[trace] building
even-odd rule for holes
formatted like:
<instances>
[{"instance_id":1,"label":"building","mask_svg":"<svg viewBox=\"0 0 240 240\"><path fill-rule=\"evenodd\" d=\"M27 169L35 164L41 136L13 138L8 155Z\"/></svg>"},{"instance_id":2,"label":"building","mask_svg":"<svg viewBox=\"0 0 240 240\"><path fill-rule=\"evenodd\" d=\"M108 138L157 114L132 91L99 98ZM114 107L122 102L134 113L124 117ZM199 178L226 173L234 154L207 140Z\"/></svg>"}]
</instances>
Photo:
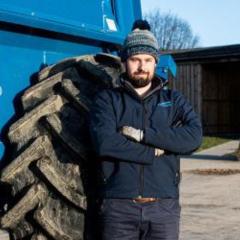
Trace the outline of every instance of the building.
<instances>
[{"instance_id":1,"label":"building","mask_svg":"<svg viewBox=\"0 0 240 240\"><path fill-rule=\"evenodd\" d=\"M220 46L216 47L200 48L185 50L179 50L170 52L176 62L178 67L176 80L171 83L172 87L181 90L194 107L195 111L201 116L204 130L204 134L231 135L240 135L240 44L238 45Z\"/></svg>"}]
</instances>

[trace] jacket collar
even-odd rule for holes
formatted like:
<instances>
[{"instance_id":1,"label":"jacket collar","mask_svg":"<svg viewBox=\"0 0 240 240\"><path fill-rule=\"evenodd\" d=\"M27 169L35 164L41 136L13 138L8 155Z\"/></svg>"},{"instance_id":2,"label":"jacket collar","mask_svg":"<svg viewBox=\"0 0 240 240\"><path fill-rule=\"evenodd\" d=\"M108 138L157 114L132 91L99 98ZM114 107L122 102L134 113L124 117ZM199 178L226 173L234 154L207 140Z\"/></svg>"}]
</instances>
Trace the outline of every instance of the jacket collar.
<instances>
[{"instance_id":1,"label":"jacket collar","mask_svg":"<svg viewBox=\"0 0 240 240\"><path fill-rule=\"evenodd\" d=\"M141 101L142 101L153 95L156 92L160 90L163 86L163 82L161 78L159 76L155 75L152 81L152 85L150 89L147 93L142 96L138 95L137 91L135 89L131 83L129 82L127 77L125 73L121 75L119 79L119 86L129 94L134 97Z\"/></svg>"}]
</instances>

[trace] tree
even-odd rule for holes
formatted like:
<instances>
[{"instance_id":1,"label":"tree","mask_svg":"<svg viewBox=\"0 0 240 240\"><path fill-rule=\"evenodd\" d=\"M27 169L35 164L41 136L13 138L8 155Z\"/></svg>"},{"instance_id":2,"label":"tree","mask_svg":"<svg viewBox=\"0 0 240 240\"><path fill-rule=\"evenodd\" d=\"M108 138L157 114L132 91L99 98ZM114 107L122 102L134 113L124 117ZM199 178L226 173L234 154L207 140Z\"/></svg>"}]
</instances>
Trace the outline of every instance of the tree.
<instances>
[{"instance_id":1,"label":"tree","mask_svg":"<svg viewBox=\"0 0 240 240\"><path fill-rule=\"evenodd\" d=\"M146 14L144 18L149 22L152 31L155 35L158 41L161 50L172 50L192 48L196 47L199 43L199 37L193 34L192 29L190 25L187 21L180 18L176 15L171 13L172 12L166 13L161 13L160 10L155 10Z\"/></svg>"}]
</instances>

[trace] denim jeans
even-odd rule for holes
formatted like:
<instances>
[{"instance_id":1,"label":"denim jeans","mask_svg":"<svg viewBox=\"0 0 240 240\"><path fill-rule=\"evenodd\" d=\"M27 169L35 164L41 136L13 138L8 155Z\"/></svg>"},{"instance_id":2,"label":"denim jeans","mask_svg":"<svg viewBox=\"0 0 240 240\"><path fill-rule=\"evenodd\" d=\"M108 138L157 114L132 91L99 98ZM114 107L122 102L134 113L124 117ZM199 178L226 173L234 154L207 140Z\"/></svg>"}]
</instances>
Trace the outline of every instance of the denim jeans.
<instances>
[{"instance_id":1,"label":"denim jeans","mask_svg":"<svg viewBox=\"0 0 240 240\"><path fill-rule=\"evenodd\" d=\"M100 209L100 216L102 236L102 240L178 240L179 236L180 209L179 200L177 199L164 199L148 203L137 203L129 199L104 199Z\"/></svg>"}]
</instances>

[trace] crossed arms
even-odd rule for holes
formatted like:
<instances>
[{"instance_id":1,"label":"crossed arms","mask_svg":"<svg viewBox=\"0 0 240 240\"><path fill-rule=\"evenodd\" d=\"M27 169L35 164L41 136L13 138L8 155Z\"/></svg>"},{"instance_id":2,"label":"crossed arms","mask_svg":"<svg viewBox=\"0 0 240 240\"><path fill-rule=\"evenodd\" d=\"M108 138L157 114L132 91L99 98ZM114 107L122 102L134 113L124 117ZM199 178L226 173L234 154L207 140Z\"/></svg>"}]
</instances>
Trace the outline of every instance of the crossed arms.
<instances>
[{"instance_id":1,"label":"crossed arms","mask_svg":"<svg viewBox=\"0 0 240 240\"><path fill-rule=\"evenodd\" d=\"M160 127L156 127L152 126L144 129L135 129L130 126L124 126L121 130L117 129L117 123L111 97L107 89L100 93L97 97L91 111L90 133L91 133L93 143L97 153L100 156L106 156L115 158L121 161L135 162L141 164L152 164L154 158L159 155L163 154L163 150L172 152L178 154L186 153L194 150L200 145L202 133L201 130L201 125L196 115L193 111L191 107L180 95L176 97L176 103L178 106L178 111L177 115L181 115L182 121L182 125L179 127L170 127L160 123Z\"/></svg>"}]
</instances>

